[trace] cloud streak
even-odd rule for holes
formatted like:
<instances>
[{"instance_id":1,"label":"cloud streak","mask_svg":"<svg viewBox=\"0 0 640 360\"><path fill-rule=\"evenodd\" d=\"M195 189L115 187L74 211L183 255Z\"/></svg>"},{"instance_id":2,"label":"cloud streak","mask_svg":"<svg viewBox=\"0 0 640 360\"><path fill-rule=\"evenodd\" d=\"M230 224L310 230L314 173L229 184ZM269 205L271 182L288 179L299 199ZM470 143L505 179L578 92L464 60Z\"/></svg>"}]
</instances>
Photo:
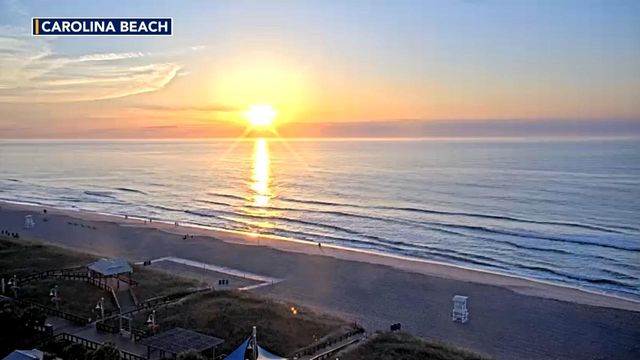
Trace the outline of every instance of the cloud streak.
<instances>
[{"instance_id":1,"label":"cloud streak","mask_svg":"<svg viewBox=\"0 0 640 360\"><path fill-rule=\"evenodd\" d=\"M192 106L174 106L154 105L148 104L150 105L134 105L130 108L142 110L156 111L163 112L161 111L174 112L236 112L241 110L233 107L218 105Z\"/></svg>"},{"instance_id":2,"label":"cloud streak","mask_svg":"<svg viewBox=\"0 0 640 360\"><path fill-rule=\"evenodd\" d=\"M53 44L56 40L25 36L24 29L0 25L0 91L0 102L9 103L27 103L42 102L46 103L88 101L119 98L159 90L165 87L176 77L183 66L175 61L163 60L161 55L139 52L112 52L83 54L72 57L55 55Z\"/></svg>"}]
</instances>

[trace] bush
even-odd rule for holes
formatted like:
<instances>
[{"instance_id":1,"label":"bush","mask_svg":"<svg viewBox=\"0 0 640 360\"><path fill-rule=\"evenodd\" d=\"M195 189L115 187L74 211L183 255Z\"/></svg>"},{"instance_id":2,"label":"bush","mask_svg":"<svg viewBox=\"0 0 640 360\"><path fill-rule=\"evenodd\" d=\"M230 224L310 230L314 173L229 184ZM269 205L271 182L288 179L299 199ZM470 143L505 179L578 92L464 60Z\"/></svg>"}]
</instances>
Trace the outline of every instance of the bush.
<instances>
[{"instance_id":1,"label":"bush","mask_svg":"<svg viewBox=\"0 0 640 360\"><path fill-rule=\"evenodd\" d=\"M10 302L1 302L0 307L0 357L7 355L17 347L22 346L29 346L31 342L38 340L42 334L35 329L36 326L43 326L46 316L39 310L35 308L29 308L23 309Z\"/></svg>"},{"instance_id":2,"label":"bush","mask_svg":"<svg viewBox=\"0 0 640 360\"><path fill-rule=\"evenodd\" d=\"M111 343L106 343L91 353L89 357L92 360L119 360L121 357L121 353L115 345Z\"/></svg>"},{"instance_id":3,"label":"bush","mask_svg":"<svg viewBox=\"0 0 640 360\"><path fill-rule=\"evenodd\" d=\"M188 351L190 352L185 352L178 355L177 359L180 360L204 360L204 357L200 354L194 351Z\"/></svg>"},{"instance_id":4,"label":"bush","mask_svg":"<svg viewBox=\"0 0 640 360\"><path fill-rule=\"evenodd\" d=\"M85 360L89 359L87 350L84 346L75 343L71 343L64 348L62 356L65 360Z\"/></svg>"},{"instance_id":5,"label":"bush","mask_svg":"<svg viewBox=\"0 0 640 360\"><path fill-rule=\"evenodd\" d=\"M436 342L430 342L409 334L400 332L387 332L375 336L360 346L340 357L341 360L395 360L399 359L408 360L480 360L488 358L476 354L444 344Z\"/></svg>"}]
</instances>

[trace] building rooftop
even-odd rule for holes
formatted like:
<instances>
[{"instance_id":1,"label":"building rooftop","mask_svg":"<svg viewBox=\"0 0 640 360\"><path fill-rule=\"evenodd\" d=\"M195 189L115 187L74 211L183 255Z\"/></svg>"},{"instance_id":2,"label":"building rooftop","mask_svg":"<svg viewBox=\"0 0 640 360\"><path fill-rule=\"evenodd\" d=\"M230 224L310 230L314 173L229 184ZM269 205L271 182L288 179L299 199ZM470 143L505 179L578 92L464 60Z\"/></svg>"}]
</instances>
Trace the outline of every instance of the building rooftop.
<instances>
[{"instance_id":1,"label":"building rooftop","mask_svg":"<svg viewBox=\"0 0 640 360\"><path fill-rule=\"evenodd\" d=\"M193 331L177 327L161 333L141 340L140 343L153 349L176 355L184 352L191 351L202 352L216 347L225 342L221 339Z\"/></svg>"}]
</instances>

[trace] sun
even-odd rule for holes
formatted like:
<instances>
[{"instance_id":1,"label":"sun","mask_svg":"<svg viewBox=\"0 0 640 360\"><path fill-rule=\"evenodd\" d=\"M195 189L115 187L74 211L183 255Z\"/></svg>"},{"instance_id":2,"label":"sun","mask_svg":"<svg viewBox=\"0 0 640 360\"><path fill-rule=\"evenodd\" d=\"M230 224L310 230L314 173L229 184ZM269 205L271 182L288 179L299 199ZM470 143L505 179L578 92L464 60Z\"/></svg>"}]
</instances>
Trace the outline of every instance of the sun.
<instances>
[{"instance_id":1,"label":"sun","mask_svg":"<svg viewBox=\"0 0 640 360\"><path fill-rule=\"evenodd\" d=\"M256 104L251 106L247 111L243 113L246 118L251 126L260 128L264 127L268 127L272 125L277 115L277 111L269 104Z\"/></svg>"}]
</instances>

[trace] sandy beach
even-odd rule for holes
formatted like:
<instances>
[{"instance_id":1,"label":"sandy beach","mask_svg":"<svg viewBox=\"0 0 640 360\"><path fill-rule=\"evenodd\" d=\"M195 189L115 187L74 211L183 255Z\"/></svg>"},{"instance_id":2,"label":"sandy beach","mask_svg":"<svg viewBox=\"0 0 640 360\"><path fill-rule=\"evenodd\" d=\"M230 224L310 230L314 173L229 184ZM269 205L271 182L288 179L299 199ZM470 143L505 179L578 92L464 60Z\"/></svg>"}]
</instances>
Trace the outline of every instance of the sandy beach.
<instances>
[{"instance_id":1,"label":"sandy beach","mask_svg":"<svg viewBox=\"0 0 640 360\"><path fill-rule=\"evenodd\" d=\"M38 240L104 256L123 256L134 262L169 257L182 258L283 280L273 285L260 287L250 291L278 298L294 301L362 323L370 331L387 328L391 323L400 322L405 330L424 337L443 341L502 359L640 359L640 302L545 283L436 263L380 255L325 245L321 247L305 242L163 223L84 212L48 208L45 215L42 207L4 203L0 203L0 229L20 233L21 238ZM453 323L450 318L451 298L456 294L470 296L470 322L464 325ZM27 230L22 227L26 214L34 214L36 228ZM190 276L185 270L181 275Z\"/></svg>"}]
</instances>

